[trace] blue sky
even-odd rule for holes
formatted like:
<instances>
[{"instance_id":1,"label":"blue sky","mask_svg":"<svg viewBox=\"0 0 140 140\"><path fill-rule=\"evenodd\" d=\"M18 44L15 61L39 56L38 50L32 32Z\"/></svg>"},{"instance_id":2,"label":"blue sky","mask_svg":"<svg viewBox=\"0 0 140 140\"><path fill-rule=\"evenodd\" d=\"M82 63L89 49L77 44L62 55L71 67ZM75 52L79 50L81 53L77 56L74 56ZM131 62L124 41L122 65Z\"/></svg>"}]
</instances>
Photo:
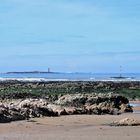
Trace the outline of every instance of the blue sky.
<instances>
[{"instance_id":1,"label":"blue sky","mask_svg":"<svg viewBox=\"0 0 140 140\"><path fill-rule=\"evenodd\" d=\"M52 71L75 72L119 72L119 66L122 65L124 72L140 72L140 67L139 63L140 57L140 1L138 0L1 0L0 3L0 72L13 71L24 71L35 70L46 71L49 66Z\"/></svg>"}]
</instances>

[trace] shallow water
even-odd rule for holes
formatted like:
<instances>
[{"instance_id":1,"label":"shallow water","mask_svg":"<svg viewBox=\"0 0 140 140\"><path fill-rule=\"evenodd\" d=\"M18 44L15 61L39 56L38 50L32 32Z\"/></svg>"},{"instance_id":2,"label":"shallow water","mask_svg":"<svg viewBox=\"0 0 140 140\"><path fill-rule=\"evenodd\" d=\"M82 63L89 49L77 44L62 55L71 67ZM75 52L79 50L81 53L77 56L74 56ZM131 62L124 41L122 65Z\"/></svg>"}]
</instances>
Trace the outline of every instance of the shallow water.
<instances>
[{"instance_id":1,"label":"shallow water","mask_svg":"<svg viewBox=\"0 0 140 140\"><path fill-rule=\"evenodd\" d=\"M133 107L140 107L140 104L138 103L131 103L130 105ZM136 110L138 111L134 111L133 114L139 114L140 116L140 110Z\"/></svg>"},{"instance_id":2,"label":"shallow water","mask_svg":"<svg viewBox=\"0 0 140 140\"><path fill-rule=\"evenodd\" d=\"M133 107L140 107L140 104L134 103L129 104Z\"/></svg>"}]
</instances>

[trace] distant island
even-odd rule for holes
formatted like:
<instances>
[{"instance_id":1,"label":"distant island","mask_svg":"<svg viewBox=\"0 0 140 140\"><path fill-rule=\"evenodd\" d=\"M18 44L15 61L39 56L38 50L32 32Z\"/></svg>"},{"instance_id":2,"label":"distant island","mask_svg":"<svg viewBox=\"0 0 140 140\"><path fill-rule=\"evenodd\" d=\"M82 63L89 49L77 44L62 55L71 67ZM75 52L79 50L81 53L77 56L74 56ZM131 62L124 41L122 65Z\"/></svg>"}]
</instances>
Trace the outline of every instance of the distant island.
<instances>
[{"instance_id":1,"label":"distant island","mask_svg":"<svg viewBox=\"0 0 140 140\"><path fill-rule=\"evenodd\" d=\"M24 71L22 72L6 72L6 74L33 74L46 73L60 73L58 72L45 71Z\"/></svg>"},{"instance_id":2,"label":"distant island","mask_svg":"<svg viewBox=\"0 0 140 140\"><path fill-rule=\"evenodd\" d=\"M126 79L130 78L133 79L131 78L135 79L133 77L129 77L119 76L113 76L115 77L111 77L109 78L116 79Z\"/></svg>"},{"instance_id":3,"label":"distant island","mask_svg":"<svg viewBox=\"0 0 140 140\"><path fill-rule=\"evenodd\" d=\"M45 74L50 73L60 73L58 72L52 72L50 69L49 67L47 71L36 71L38 70L30 71L25 71L17 72L19 71L11 72L6 72L6 74L40 74L44 73L42 74L47 73Z\"/></svg>"}]
</instances>

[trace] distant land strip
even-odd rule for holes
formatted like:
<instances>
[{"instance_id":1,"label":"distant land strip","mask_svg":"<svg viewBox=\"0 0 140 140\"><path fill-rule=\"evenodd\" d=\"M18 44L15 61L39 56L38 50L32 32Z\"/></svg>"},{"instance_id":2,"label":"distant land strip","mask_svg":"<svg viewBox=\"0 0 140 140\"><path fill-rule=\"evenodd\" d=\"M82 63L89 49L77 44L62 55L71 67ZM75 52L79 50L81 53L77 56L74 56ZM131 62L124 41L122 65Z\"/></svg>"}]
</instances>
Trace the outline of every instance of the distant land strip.
<instances>
[{"instance_id":1,"label":"distant land strip","mask_svg":"<svg viewBox=\"0 0 140 140\"><path fill-rule=\"evenodd\" d=\"M29 74L33 74L32 73L34 74L43 73L60 73L58 72L54 72L42 71L25 71L21 72L6 72L6 74L27 74L25 73Z\"/></svg>"}]
</instances>

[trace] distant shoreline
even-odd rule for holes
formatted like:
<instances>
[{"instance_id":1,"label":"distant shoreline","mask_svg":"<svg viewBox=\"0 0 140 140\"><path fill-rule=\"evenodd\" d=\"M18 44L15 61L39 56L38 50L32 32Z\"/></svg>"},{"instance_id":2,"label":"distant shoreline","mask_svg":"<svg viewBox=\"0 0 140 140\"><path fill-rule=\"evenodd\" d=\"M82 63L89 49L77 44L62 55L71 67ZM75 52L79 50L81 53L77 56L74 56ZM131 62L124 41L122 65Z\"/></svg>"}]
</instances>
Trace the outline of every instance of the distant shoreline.
<instances>
[{"instance_id":1,"label":"distant shoreline","mask_svg":"<svg viewBox=\"0 0 140 140\"><path fill-rule=\"evenodd\" d=\"M58 72L52 72L40 71L24 71L26 72L22 71L24 72L6 72L6 74L37 74L42 73L40 74L44 73L48 73L46 74L51 73L60 73Z\"/></svg>"}]
</instances>

